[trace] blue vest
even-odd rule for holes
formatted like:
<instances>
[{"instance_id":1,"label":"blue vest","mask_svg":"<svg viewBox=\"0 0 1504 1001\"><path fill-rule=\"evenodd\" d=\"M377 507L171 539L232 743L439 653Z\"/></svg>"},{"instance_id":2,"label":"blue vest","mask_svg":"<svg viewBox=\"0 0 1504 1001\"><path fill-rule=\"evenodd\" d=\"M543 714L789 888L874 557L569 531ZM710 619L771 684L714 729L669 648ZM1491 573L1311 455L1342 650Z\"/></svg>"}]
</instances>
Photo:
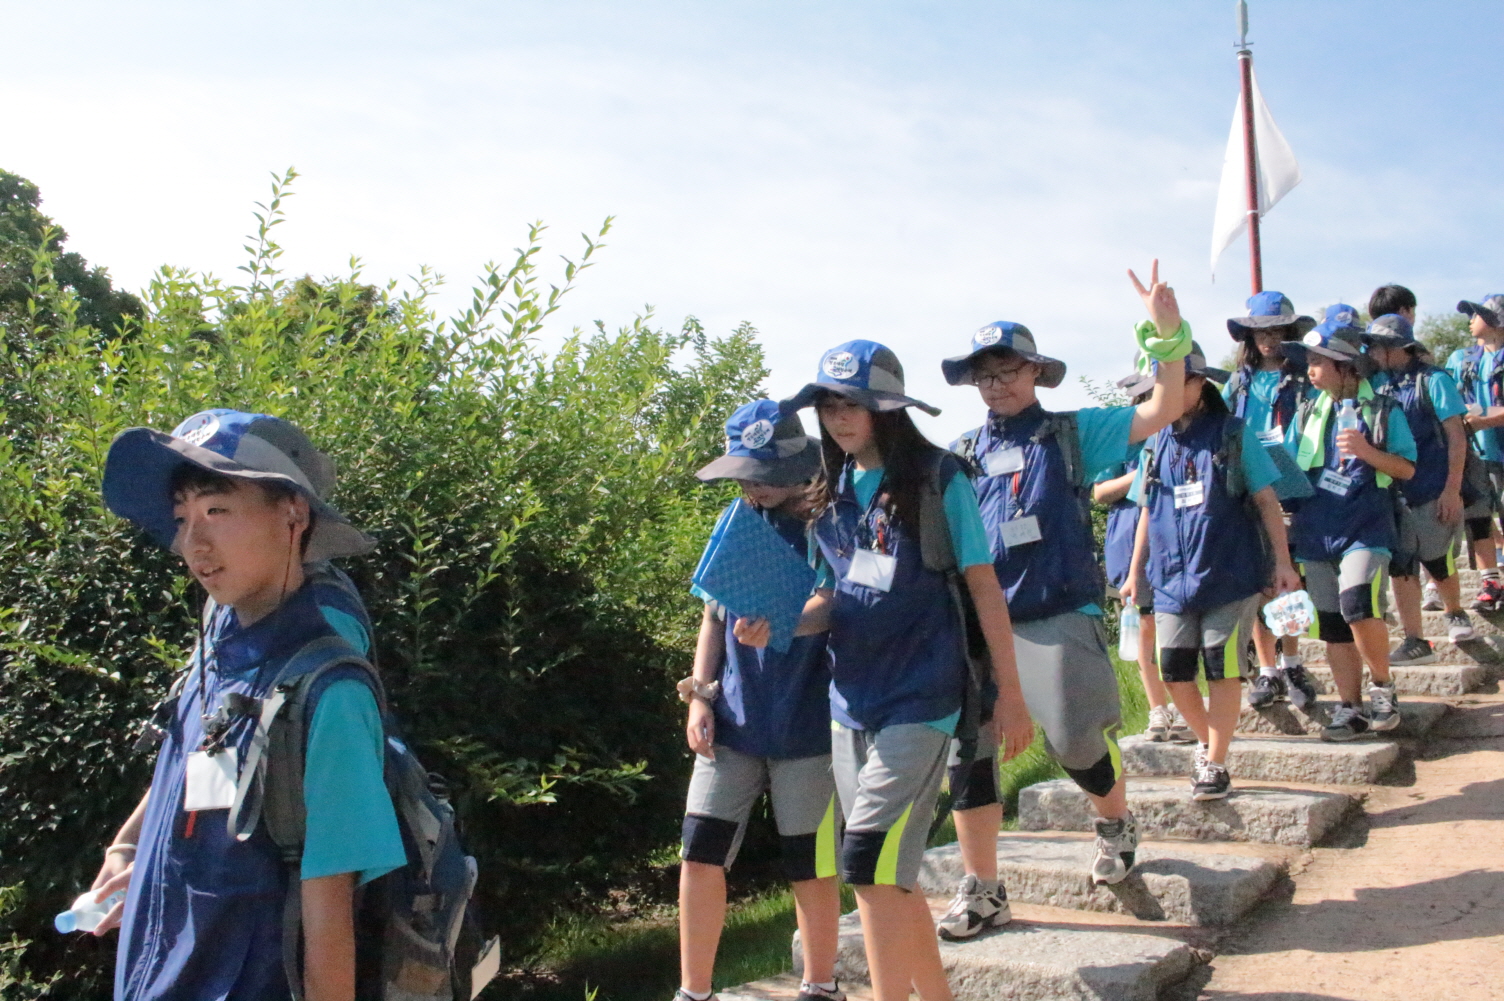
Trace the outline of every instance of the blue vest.
<instances>
[{"instance_id":1,"label":"blue vest","mask_svg":"<svg viewBox=\"0 0 1504 1001\"><path fill-rule=\"evenodd\" d=\"M1145 447L1146 463L1144 489L1149 538L1148 578L1154 589L1154 610L1177 614L1209 611L1259 592L1268 581L1269 567L1260 525L1250 509L1247 495L1234 496L1228 492L1228 456L1221 453L1226 434L1242 432L1242 421L1225 413L1202 413L1181 433L1170 426L1156 433ZM1175 508L1174 487L1201 483L1202 503Z\"/></svg>"},{"instance_id":2,"label":"blue vest","mask_svg":"<svg viewBox=\"0 0 1504 1001\"><path fill-rule=\"evenodd\" d=\"M1121 587L1126 581L1135 540L1138 504L1125 496L1110 506L1107 513L1104 546L1104 562L1107 581L1114 587ZM1135 458L1126 464L1126 473L1137 469L1139 461Z\"/></svg>"},{"instance_id":3,"label":"blue vest","mask_svg":"<svg viewBox=\"0 0 1504 1001\"><path fill-rule=\"evenodd\" d=\"M1081 485L1068 476L1060 445L1053 436L1037 437L1047 413L1037 403L1017 415L1005 418L995 415L977 432L976 459L984 471L976 483L982 517L993 547L996 573L1005 593L1012 621L1034 621L1104 601L1104 581L1095 553L1095 541L1083 505ZM1009 519L1037 516L1041 540L1008 549L1001 544L1001 525ZM1012 447L1022 447L1024 464L1021 472L995 476L985 475L987 454Z\"/></svg>"},{"instance_id":4,"label":"blue vest","mask_svg":"<svg viewBox=\"0 0 1504 1001\"><path fill-rule=\"evenodd\" d=\"M830 674L826 634L796 637L787 652L749 647L736 641L733 630L737 617L728 613L725 628L726 661L721 676L721 693L714 704L716 742L750 756L789 759L830 754L829 701ZM763 515L802 557L807 552L805 523L797 519L771 510Z\"/></svg>"},{"instance_id":5,"label":"blue vest","mask_svg":"<svg viewBox=\"0 0 1504 1001\"><path fill-rule=\"evenodd\" d=\"M286 1001L290 996L283 965L281 940L282 910L287 889L288 867L260 824L247 841L238 843L226 830L228 809L187 813L183 810L186 758L204 739L203 712L214 713L228 692L264 699L283 664L309 640L336 635L319 610L321 589L309 581L269 615L248 627L239 628L231 609L219 609L206 628L204 642L195 653L157 760L120 932L115 979L116 1001L199 1001L204 998L223 998L227 1001ZM255 719L242 715L231 724L225 744L236 749L242 763L255 727ZM362 675L337 669L329 672L309 697L314 701L332 681ZM208 663L206 699L200 703L200 654Z\"/></svg>"},{"instance_id":6,"label":"blue vest","mask_svg":"<svg viewBox=\"0 0 1504 1001\"><path fill-rule=\"evenodd\" d=\"M1394 551L1398 543L1393 500L1388 488L1378 486L1375 469L1357 459L1341 457L1335 445L1337 403L1324 429L1324 465L1307 472L1315 494L1300 501L1291 523L1291 540L1296 558L1303 561L1336 560L1353 549L1372 548ZM1320 488L1319 482L1324 468L1352 478L1352 484L1342 496ZM1373 401L1364 401L1358 408L1360 429L1372 442ZM1291 440L1298 443L1302 429L1297 428Z\"/></svg>"},{"instance_id":7,"label":"blue vest","mask_svg":"<svg viewBox=\"0 0 1504 1001\"><path fill-rule=\"evenodd\" d=\"M851 479L852 466L849 461L838 482L836 499L815 524L816 539L837 580L829 636L831 683L831 718L845 726L873 731L894 724L935 722L960 710L965 683L964 640L944 575L924 566L918 531L897 523L884 511L882 486L866 510L858 505ZM885 553L897 559L893 583L886 593L847 580L856 548L869 548L881 536ZM961 464L947 456L941 467L941 482L948 483Z\"/></svg>"},{"instance_id":8,"label":"blue vest","mask_svg":"<svg viewBox=\"0 0 1504 1001\"><path fill-rule=\"evenodd\" d=\"M1392 397L1403 409L1416 444L1417 454L1414 477L1402 483L1400 489L1411 508L1421 506L1439 497L1445 485L1449 466L1447 441L1440 422L1436 418L1434 409L1421 390L1421 373L1427 373L1427 379L1434 378L1435 368L1417 362L1402 371L1388 373L1388 381L1377 391Z\"/></svg>"}]
</instances>

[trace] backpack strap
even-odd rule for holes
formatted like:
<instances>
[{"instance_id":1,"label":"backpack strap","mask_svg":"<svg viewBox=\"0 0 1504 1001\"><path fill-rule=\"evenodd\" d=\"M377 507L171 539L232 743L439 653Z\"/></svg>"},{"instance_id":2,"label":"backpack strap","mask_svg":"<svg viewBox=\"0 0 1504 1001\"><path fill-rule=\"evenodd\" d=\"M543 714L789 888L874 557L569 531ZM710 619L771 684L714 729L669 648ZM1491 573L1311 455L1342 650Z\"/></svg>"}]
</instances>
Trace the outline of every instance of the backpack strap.
<instances>
[{"instance_id":1,"label":"backpack strap","mask_svg":"<svg viewBox=\"0 0 1504 1001\"><path fill-rule=\"evenodd\" d=\"M1225 489L1231 497L1245 497L1248 493L1247 481L1243 466L1243 436L1244 422L1236 417L1230 416L1224 419L1222 427L1222 438L1218 453L1223 465Z\"/></svg>"},{"instance_id":2,"label":"backpack strap","mask_svg":"<svg viewBox=\"0 0 1504 1001\"><path fill-rule=\"evenodd\" d=\"M978 444L982 428L979 427L963 433L952 446L951 452L960 459L968 476L974 479L982 470L981 464L977 457Z\"/></svg>"},{"instance_id":3,"label":"backpack strap","mask_svg":"<svg viewBox=\"0 0 1504 1001\"><path fill-rule=\"evenodd\" d=\"M1242 418L1246 410L1248 393L1243 391L1247 380L1245 376L1246 367L1240 365L1230 376L1226 386L1226 392L1234 401L1233 406L1235 415Z\"/></svg>"}]
</instances>

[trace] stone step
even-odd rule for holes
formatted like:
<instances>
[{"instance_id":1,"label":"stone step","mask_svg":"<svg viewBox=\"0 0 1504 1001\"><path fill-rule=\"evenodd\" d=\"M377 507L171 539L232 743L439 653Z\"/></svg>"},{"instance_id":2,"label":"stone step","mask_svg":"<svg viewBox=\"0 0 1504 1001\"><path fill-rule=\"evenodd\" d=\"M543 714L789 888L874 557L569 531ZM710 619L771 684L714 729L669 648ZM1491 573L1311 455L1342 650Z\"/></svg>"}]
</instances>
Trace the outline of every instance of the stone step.
<instances>
[{"instance_id":1,"label":"stone step","mask_svg":"<svg viewBox=\"0 0 1504 1001\"><path fill-rule=\"evenodd\" d=\"M1232 795L1222 800L1206 802L1190 801L1188 781L1132 780L1128 786L1128 805L1137 820L1140 836L1146 839L1174 838L1201 841L1250 841L1306 848L1318 841L1358 804L1358 798L1342 793L1234 787ZM1092 831L1095 816L1085 794L1069 779L1059 779L1032 785L1020 791L1018 828L1028 831Z\"/></svg>"},{"instance_id":2,"label":"stone step","mask_svg":"<svg viewBox=\"0 0 1504 1001\"><path fill-rule=\"evenodd\" d=\"M1467 608L1466 602L1464 605L1475 633L1479 637L1497 637L1504 636L1504 617L1497 613L1481 613ZM1449 634L1444 612L1422 611L1422 634L1429 637L1445 637ZM1396 619L1388 624L1390 635L1397 640L1403 638L1405 632ZM1391 607L1391 618L1395 617Z\"/></svg>"},{"instance_id":3,"label":"stone step","mask_svg":"<svg viewBox=\"0 0 1504 1001\"><path fill-rule=\"evenodd\" d=\"M1444 665L1497 665L1504 661L1504 638L1496 636L1484 636L1458 644L1450 642L1443 631L1439 636L1426 636L1438 659L1430 665L1413 665L1421 667L1434 667ZM1319 639L1303 638L1300 643L1300 652L1306 665L1327 663L1326 644Z\"/></svg>"},{"instance_id":4,"label":"stone step","mask_svg":"<svg viewBox=\"0 0 1504 1001\"><path fill-rule=\"evenodd\" d=\"M1339 703L1335 701L1318 701L1308 712L1297 709L1289 702L1280 701L1262 710L1255 710L1244 705L1237 726L1237 732L1251 734L1318 735ZM1375 735L1376 739L1399 737L1421 738L1425 736L1451 709L1445 702L1420 701L1403 698L1399 704L1401 726L1383 735Z\"/></svg>"},{"instance_id":5,"label":"stone step","mask_svg":"<svg viewBox=\"0 0 1504 1001\"><path fill-rule=\"evenodd\" d=\"M1481 687L1492 679L1494 673L1487 667L1476 664L1433 664L1414 666L1392 666L1389 672L1399 695L1448 696L1465 694ZM1319 693L1335 695L1337 690L1329 667L1324 663L1312 663L1309 659L1306 663L1308 676ZM1362 682L1365 693L1370 679L1365 667Z\"/></svg>"},{"instance_id":6,"label":"stone step","mask_svg":"<svg viewBox=\"0 0 1504 1001\"><path fill-rule=\"evenodd\" d=\"M1235 784L1241 780L1329 785L1365 785L1373 783L1398 760L1400 749L1393 741L1362 741L1346 744L1328 743L1308 738L1257 737L1234 740L1229 748L1228 767ZM1140 734L1119 741L1125 773L1136 776L1191 776L1194 764L1194 745L1150 742Z\"/></svg>"},{"instance_id":7,"label":"stone step","mask_svg":"<svg viewBox=\"0 0 1504 1001\"><path fill-rule=\"evenodd\" d=\"M1260 857L1189 851L1171 844L1141 844L1136 865L1128 879L1114 887L1095 886L1088 875L1094 854L1094 840L1009 833L997 838L998 872L1010 901L1040 904L1088 912L1129 914L1140 919L1194 925L1225 925L1237 920L1267 894L1283 871L1283 865ZM920 874L920 886L928 896L950 898L965 872L958 845L953 843L926 851Z\"/></svg>"},{"instance_id":8,"label":"stone step","mask_svg":"<svg viewBox=\"0 0 1504 1001\"><path fill-rule=\"evenodd\" d=\"M955 1001L1055 1001L1155 1001L1162 990L1185 980L1202 961L1201 954L1179 938L1119 928L1087 928L1053 923L1018 921L961 942L939 942L941 958ZM842 983L869 983L870 979L859 917L854 911L840 918L835 974ZM802 955L796 934L793 951L795 974L802 974Z\"/></svg>"}]
</instances>

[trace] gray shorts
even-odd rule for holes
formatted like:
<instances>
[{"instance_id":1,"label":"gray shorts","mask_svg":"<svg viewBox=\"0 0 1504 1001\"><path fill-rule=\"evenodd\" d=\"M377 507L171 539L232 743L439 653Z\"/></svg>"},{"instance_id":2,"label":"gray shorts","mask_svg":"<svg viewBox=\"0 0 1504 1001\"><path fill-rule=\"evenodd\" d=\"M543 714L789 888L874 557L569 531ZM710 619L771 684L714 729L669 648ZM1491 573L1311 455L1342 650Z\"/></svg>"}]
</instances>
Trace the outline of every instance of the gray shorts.
<instances>
[{"instance_id":1,"label":"gray shorts","mask_svg":"<svg viewBox=\"0 0 1504 1001\"><path fill-rule=\"evenodd\" d=\"M1389 556L1373 550L1353 550L1337 560L1304 563L1301 568L1306 582L1306 588L1317 610L1320 639L1330 643L1353 643L1350 623L1372 619L1383 619L1387 605L1387 572Z\"/></svg>"},{"instance_id":2,"label":"gray shorts","mask_svg":"<svg viewBox=\"0 0 1504 1001\"><path fill-rule=\"evenodd\" d=\"M1192 682L1196 680L1199 667L1203 667L1208 681L1239 678L1248 671L1248 641L1262 596L1254 595L1204 612L1175 613L1157 612L1155 618L1161 677L1165 682Z\"/></svg>"},{"instance_id":3,"label":"gray shorts","mask_svg":"<svg viewBox=\"0 0 1504 1001\"><path fill-rule=\"evenodd\" d=\"M1116 733L1122 724L1117 678L1108 655L1104 628L1100 618L1075 611L1039 620L1014 623L1015 651L1022 691L1030 715L1043 730L1050 754L1081 784L1080 772L1098 767L1108 758L1115 775L1106 786L1108 791L1117 779ZM1093 795L1106 795L1083 785Z\"/></svg>"},{"instance_id":4,"label":"gray shorts","mask_svg":"<svg viewBox=\"0 0 1504 1001\"><path fill-rule=\"evenodd\" d=\"M999 803L1000 774L998 756L999 749L994 721L979 726L975 754L970 761L962 762L960 756L960 740L953 740L947 764L949 789L951 794L951 810L961 811Z\"/></svg>"},{"instance_id":5,"label":"gray shorts","mask_svg":"<svg viewBox=\"0 0 1504 1001\"><path fill-rule=\"evenodd\" d=\"M835 790L829 754L793 759L773 759L750 756L723 746L716 746L714 759L697 755L688 791L681 851L682 859L730 868L740 847L752 808L765 790L769 792L779 837L784 870L791 881L836 875L836 839Z\"/></svg>"},{"instance_id":6,"label":"gray shorts","mask_svg":"<svg viewBox=\"0 0 1504 1001\"><path fill-rule=\"evenodd\" d=\"M1424 564L1435 580L1444 580L1456 573L1455 556L1459 525L1442 523L1437 516L1437 501L1433 500L1418 507L1411 508L1403 526L1406 537L1400 541L1399 552L1413 554L1413 559L1405 565L1394 564L1391 569L1395 576L1415 576L1418 571L1418 564Z\"/></svg>"},{"instance_id":7,"label":"gray shorts","mask_svg":"<svg viewBox=\"0 0 1504 1001\"><path fill-rule=\"evenodd\" d=\"M1477 480L1470 481L1483 495L1473 504L1464 509L1463 516L1465 521L1475 521L1489 518L1500 512L1501 499L1504 495L1504 464L1479 458L1475 461L1481 468L1482 476Z\"/></svg>"},{"instance_id":8,"label":"gray shorts","mask_svg":"<svg viewBox=\"0 0 1504 1001\"><path fill-rule=\"evenodd\" d=\"M911 890L916 886L952 737L924 723L894 724L875 731L851 729L832 723L832 764L846 827L842 843L840 866L843 881L852 885L892 885Z\"/></svg>"}]
</instances>

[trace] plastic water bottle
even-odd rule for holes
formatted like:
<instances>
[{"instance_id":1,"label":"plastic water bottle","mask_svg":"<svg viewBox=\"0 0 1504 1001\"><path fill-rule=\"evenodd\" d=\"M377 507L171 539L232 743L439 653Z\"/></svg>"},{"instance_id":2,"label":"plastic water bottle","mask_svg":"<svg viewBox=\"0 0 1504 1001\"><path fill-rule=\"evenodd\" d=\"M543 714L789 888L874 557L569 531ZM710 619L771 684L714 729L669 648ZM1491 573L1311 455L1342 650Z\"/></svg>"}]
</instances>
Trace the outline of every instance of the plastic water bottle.
<instances>
[{"instance_id":1,"label":"plastic water bottle","mask_svg":"<svg viewBox=\"0 0 1504 1001\"><path fill-rule=\"evenodd\" d=\"M116 904L125 898L124 890L115 892L100 903L94 900L96 891L90 890L79 896L70 909L57 915L54 922L55 929L60 933L83 932L92 932Z\"/></svg>"},{"instance_id":2,"label":"plastic water bottle","mask_svg":"<svg viewBox=\"0 0 1504 1001\"><path fill-rule=\"evenodd\" d=\"M1337 416L1337 432L1340 433L1347 430L1355 430L1359 428L1359 420L1357 411L1354 401L1350 399L1346 399L1341 402Z\"/></svg>"},{"instance_id":3,"label":"plastic water bottle","mask_svg":"<svg viewBox=\"0 0 1504 1001\"><path fill-rule=\"evenodd\" d=\"M1316 609L1307 591L1298 590L1276 598L1265 605L1263 611L1265 622L1275 635L1299 636L1307 633L1311 625L1316 619Z\"/></svg>"},{"instance_id":4,"label":"plastic water bottle","mask_svg":"<svg viewBox=\"0 0 1504 1001\"><path fill-rule=\"evenodd\" d=\"M1129 602L1123 606L1119 621L1119 639L1118 656L1121 661L1134 662L1138 660L1139 652L1141 617L1137 608Z\"/></svg>"}]
</instances>

